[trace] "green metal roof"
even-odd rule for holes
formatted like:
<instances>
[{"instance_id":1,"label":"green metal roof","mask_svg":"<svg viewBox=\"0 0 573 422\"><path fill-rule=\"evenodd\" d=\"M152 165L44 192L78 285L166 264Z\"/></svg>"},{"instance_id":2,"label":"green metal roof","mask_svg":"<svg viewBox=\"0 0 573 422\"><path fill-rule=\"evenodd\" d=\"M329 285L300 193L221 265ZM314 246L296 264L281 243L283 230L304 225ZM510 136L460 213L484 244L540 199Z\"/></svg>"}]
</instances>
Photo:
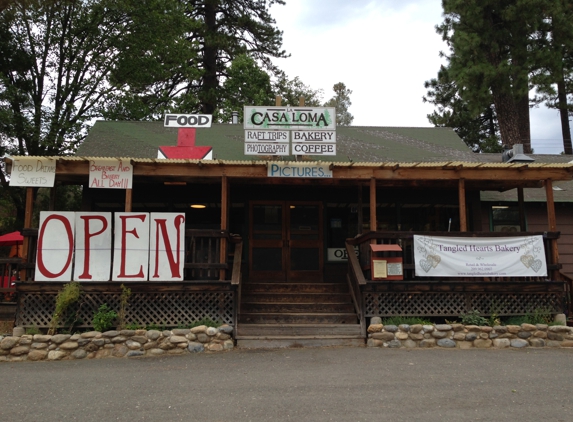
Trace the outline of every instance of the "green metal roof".
<instances>
[{"instance_id":1,"label":"green metal roof","mask_svg":"<svg viewBox=\"0 0 573 422\"><path fill-rule=\"evenodd\" d=\"M406 128L349 126L337 128L337 156L312 156L312 159L328 161L379 162L415 162L460 161L475 162L477 158L451 128ZM159 146L176 146L178 129L164 127L162 122L102 121L97 121L91 129L85 141L79 148L76 155L81 156L151 158L156 158ZM196 129L196 146L213 146L213 158L227 160L257 160L257 156L244 156L244 130L242 125L216 124L208 129ZM284 160L293 160L294 157L290 156Z\"/></svg>"}]
</instances>

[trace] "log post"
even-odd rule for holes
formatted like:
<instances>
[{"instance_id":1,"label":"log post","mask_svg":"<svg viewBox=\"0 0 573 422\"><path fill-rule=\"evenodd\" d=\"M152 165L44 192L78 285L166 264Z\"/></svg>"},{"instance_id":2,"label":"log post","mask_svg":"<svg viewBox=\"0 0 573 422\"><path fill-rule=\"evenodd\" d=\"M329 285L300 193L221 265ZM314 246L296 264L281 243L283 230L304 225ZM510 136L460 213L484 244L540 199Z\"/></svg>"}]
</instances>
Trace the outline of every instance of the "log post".
<instances>
[{"instance_id":1,"label":"log post","mask_svg":"<svg viewBox=\"0 0 573 422\"><path fill-rule=\"evenodd\" d=\"M459 179L458 187L459 199L459 208L460 230L462 232L467 232L467 219L466 202L466 198L465 179Z\"/></svg>"},{"instance_id":2,"label":"log post","mask_svg":"<svg viewBox=\"0 0 573 422\"><path fill-rule=\"evenodd\" d=\"M223 174L221 184L221 231L227 231L229 227L229 192L228 179L226 175ZM227 261L227 239L221 237L220 242L220 263L224 265ZM221 268L219 280L223 282L226 278L226 270Z\"/></svg>"},{"instance_id":3,"label":"log post","mask_svg":"<svg viewBox=\"0 0 573 422\"><path fill-rule=\"evenodd\" d=\"M132 189L126 189L125 204L125 212L131 212L132 210Z\"/></svg>"},{"instance_id":4,"label":"log post","mask_svg":"<svg viewBox=\"0 0 573 422\"><path fill-rule=\"evenodd\" d=\"M520 231L525 232L526 230L525 210L524 199L524 192L523 187L519 187L518 190L518 199L519 215Z\"/></svg>"},{"instance_id":5,"label":"log post","mask_svg":"<svg viewBox=\"0 0 573 422\"><path fill-rule=\"evenodd\" d=\"M555 210L552 182L551 178L545 181L546 199L547 204L548 226L548 231L554 232L557 231L556 215ZM558 239L550 239L551 257L551 264L558 264L559 262ZM559 270L552 270L552 280L560 280Z\"/></svg>"},{"instance_id":6,"label":"log post","mask_svg":"<svg viewBox=\"0 0 573 422\"><path fill-rule=\"evenodd\" d=\"M376 207L376 179L371 177L370 182L370 230L375 232L377 230ZM374 244L376 243L376 239L372 239L370 243Z\"/></svg>"},{"instance_id":7,"label":"log post","mask_svg":"<svg viewBox=\"0 0 573 422\"><path fill-rule=\"evenodd\" d=\"M24 228L32 228L33 206L34 192L34 188L30 187L26 187L26 192L25 213L24 220ZM30 240L28 236L24 236L22 246L22 257L24 262L28 263L29 255ZM27 280L27 271L24 269L20 271L20 280Z\"/></svg>"}]
</instances>

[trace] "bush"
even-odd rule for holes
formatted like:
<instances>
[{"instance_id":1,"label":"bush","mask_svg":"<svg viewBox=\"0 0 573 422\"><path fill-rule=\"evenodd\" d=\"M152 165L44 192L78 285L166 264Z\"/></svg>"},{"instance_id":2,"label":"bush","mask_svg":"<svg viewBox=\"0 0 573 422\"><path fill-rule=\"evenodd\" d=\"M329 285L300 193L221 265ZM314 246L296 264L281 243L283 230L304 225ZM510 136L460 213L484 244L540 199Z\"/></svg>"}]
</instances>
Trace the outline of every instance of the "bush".
<instances>
[{"instance_id":1,"label":"bush","mask_svg":"<svg viewBox=\"0 0 573 422\"><path fill-rule=\"evenodd\" d=\"M116 312L108 308L107 303L100 306L98 311L94 313L92 321L93 328L97 331L104 332L109 330L112 326L113 322L117 316Z\"/></svg>"},{"instance_id":2,"label":"bush","mask_svg":"<svg viewBox=\"0 0 573 422\"><path fill-rule=\"evenodd\" d=\"M79 282L71 282L63 286L56 298L56 305L55 310L49 325L48 335L54 335L62 317L66 314L67 309L80 298L81 291Z\"/></svg>"},{"instance_id":3,"label":"bush","mask_svg":"<svg viewBox=\"0 0 573 422\"><path fill-rule=\"evenodd\" d=\"M478 311L474 310L464 314L460 315L462 325L471 325L484 326L488 325L488 320L480 315Z\"/></svg>"},{"instance_id":4,"label":"bush","mask_svg":"<svg viewBox=\"0 0 573 422\"><path fill-rule=\"evenodd\" d=\"M397 326L405 324L406 325L415 325L419 324L424 325L432 325L431 321L427 320L417 317L393 316L395 317L390 317L382 320L382 325L395 325Z\"/></svg>"}]
</instances>

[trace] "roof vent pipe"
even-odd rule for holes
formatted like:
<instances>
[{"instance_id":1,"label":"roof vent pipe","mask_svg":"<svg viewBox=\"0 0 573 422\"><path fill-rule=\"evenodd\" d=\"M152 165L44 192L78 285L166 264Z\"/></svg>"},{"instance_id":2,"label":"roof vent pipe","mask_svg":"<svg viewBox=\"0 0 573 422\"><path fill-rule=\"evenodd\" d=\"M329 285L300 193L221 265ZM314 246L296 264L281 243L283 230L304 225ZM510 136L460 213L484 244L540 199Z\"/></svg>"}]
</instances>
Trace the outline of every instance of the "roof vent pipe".
<instances>
[{"instance_id":1,"label":"roof vent pipe","mask_svg":"<svg viewBox=\"0 0 573 422\"><path fill-rule=\"evenodd\" d=\"M508 149L503 152L502 157L502 162L507 163L530 163L536 160L524 154L523 144L515 144L512 149Z\"/></svg>"},{"instance_id":2,"label":"roof vent pipe","mask_svg":"<svg viewBox=\"0 0 573 422\"><path fill-rule=\"evenodd\" d=\"M238 124L239 122L239 112L237 111L232 111L232 124Z\"/></svg>"}]
</instances>

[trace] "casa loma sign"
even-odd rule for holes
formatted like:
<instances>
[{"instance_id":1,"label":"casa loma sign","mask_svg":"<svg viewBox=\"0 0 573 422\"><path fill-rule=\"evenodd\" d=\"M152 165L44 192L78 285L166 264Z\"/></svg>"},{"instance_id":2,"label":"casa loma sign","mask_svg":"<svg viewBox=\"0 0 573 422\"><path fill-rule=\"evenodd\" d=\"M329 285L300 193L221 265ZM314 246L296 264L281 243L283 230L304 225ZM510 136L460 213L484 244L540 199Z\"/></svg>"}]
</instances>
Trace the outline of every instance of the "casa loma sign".
<instances>
[{"instance_id":1,"label":"casa loma sign","mask_svg":"<svg viewBox=\"0 0 573 422\"><path fill-rule=\"evenodd\" d=\"M244 106L244 129L270 129L313 130L335 130L336 126L335 122L336 112L334 108L291 107L258 107Z\"/></svg>"},{"instance_id":2,"label":"casa loma sign","mask_svg":"<svg viewBox=\"0 0 573 422\"><path fill-rule=\"evenodd\" d=\"M35 275L36 281L132 281L144 281L148 280L175 281L183 280L184 254L185 215L177 213L115 213L81 212L41 212Z\"/></svg>"}]
</instances>

